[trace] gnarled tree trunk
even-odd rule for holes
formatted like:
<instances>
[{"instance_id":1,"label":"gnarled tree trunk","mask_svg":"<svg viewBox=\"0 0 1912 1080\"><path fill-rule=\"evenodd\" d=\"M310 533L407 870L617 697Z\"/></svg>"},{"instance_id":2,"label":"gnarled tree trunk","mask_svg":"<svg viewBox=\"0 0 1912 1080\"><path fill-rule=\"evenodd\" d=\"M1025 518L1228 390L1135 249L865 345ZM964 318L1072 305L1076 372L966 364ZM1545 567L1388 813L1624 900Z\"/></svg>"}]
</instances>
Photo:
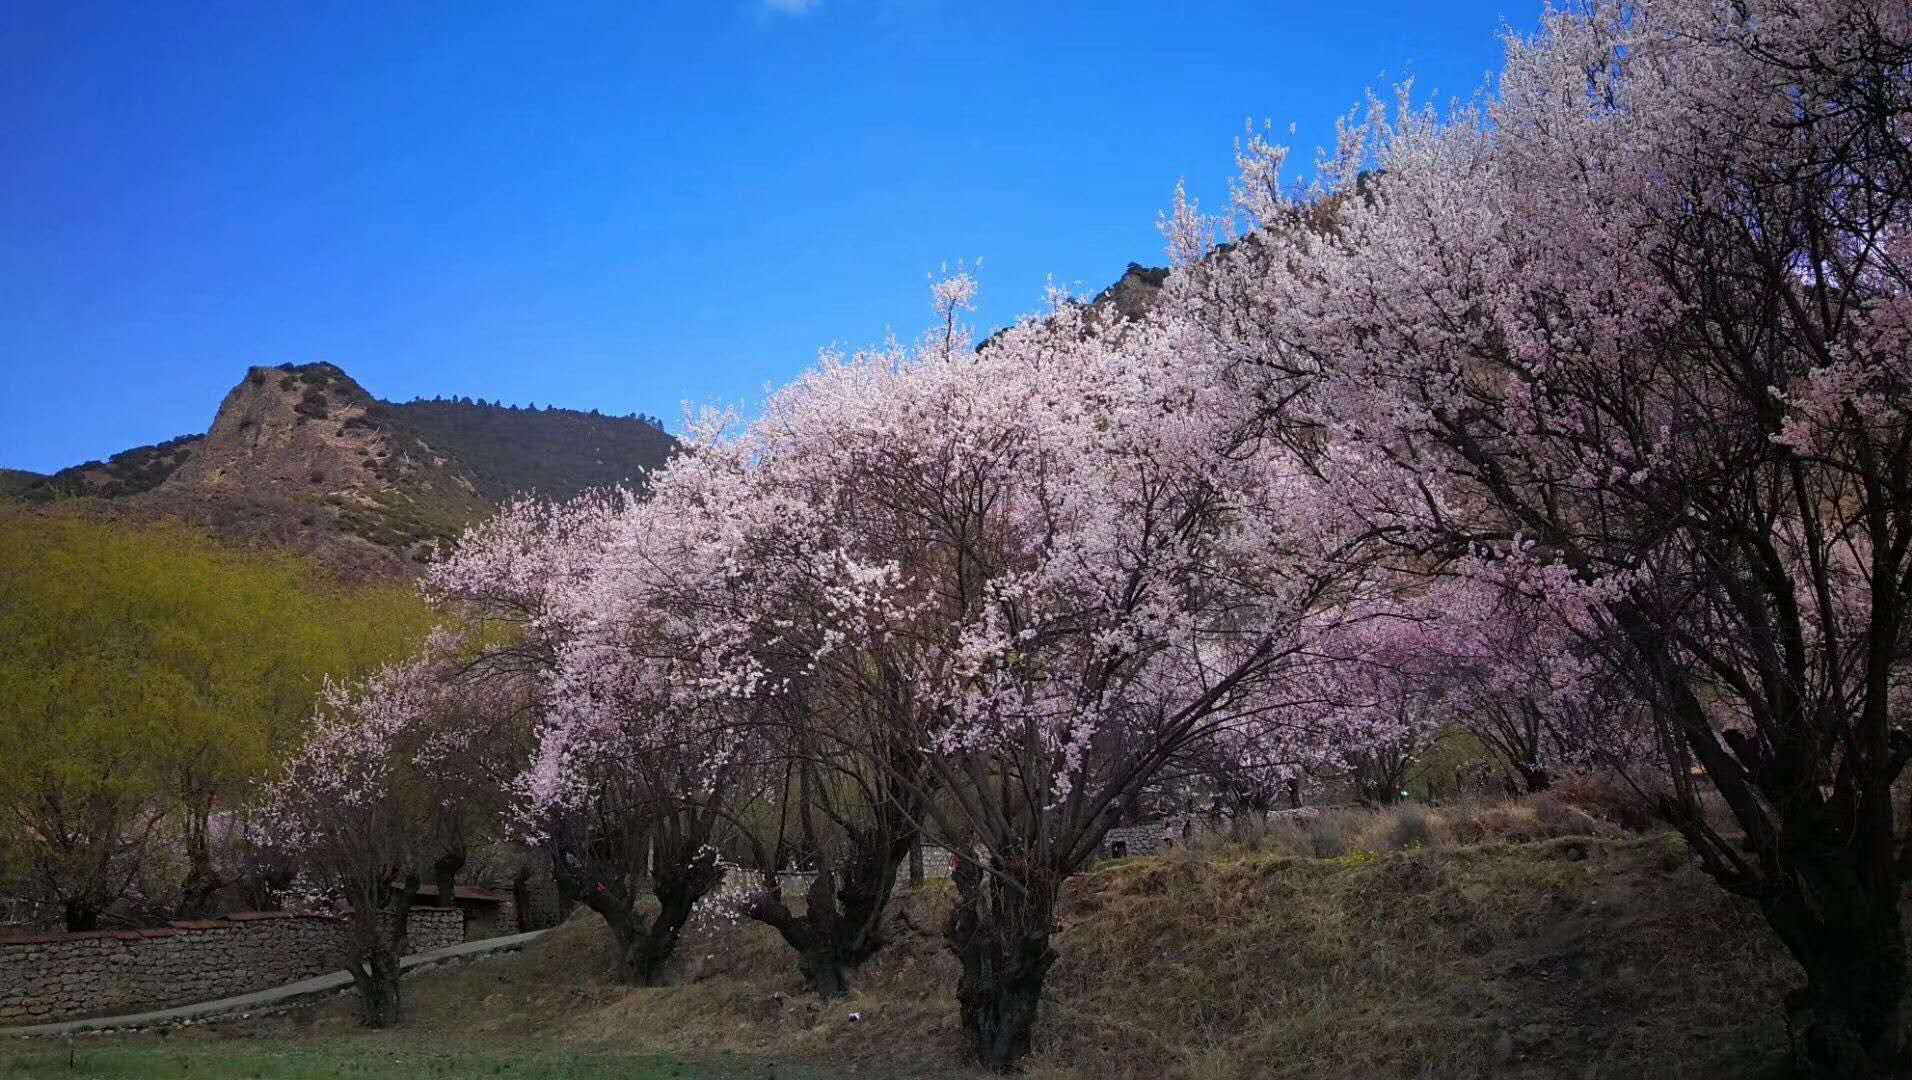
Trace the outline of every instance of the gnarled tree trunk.
<instances>
[{"instance_id":1,"label":"gnarled tree trunk","mask_svg":"<svg viewBox=\"0 0 1912 1080\"><path fill-rule=\"evenodd\" d=\"M349 965L360 1000L360 1021L366 1027L383 1028L395 1025L401 1020L401 991L399 959L388 942L380 940Z\"/></svg>"},{"instance_id":2,"label":"gnarled tree trunk","mask_svg":"<svg viewBox=\"0 0 1912 1080\"><path fill-rule=\"evenodd\" d=\"M664 965L674 953L678 940L698 901L720 883L724 872L717 862L715 852L706 847L684 862L658 858L653 869L652 891L660 906L657 914L647 922L636 909L636 898L622 881L582 882L577 894L578 900L603 916L617 941L616 974L619 981L641 986L660 985Z\"/></svg>"},{"instance_id":3,"label":"gnarled tree trunk","mask_svg":"<svg viewBox=\"0 0 1912 1080\"><path fill-rule=\"evenodd\" d=\"M1055 890L1047 875L1023 862L997 859L988 876L974 859L962 858L953 873L959 896L946 931L948 945L961 962L958 995L962 1023L979 1063L993 1071L1008 1072L1027 1054L1044 981L1057 956L1048 944L1053 930Z\"/></svg>"},{"instance_id":4,"label":"gnarled tree trunk","mask_svg":"<svg viewBox=\"0 0 1912 1080\"><path fill-rule=\"evenodd\" d=\"M382 911L375 906L354 909L352 916L353 931L347 965L360 998L360 1020L365 1027L380 1028L396 1025L402 1017L401 972L400 958L408 951L408 916L418 888L415 876L389 890L389 907Z\"/></svg>"},{"instance_id":5,"label":"gnarled tree trunk","mask_svg":"<svg viewBox=\"0 0 1912 1080\"><path fill-rule=\"evenodd\" d=\"M1710 828L1694 791L1673 768L1675 792L1661 801L1661 812L1683 833L1705 869L1726 889L1755 901L1769 925L1806 973L1806 985L1787 995L1786 1018L1793 1064L1800 1074L1818 1080L1879 1080L1906 1075L1907 944L1899 908L1904 887L1895 855L1896 829L1891 803L1891 785L1912 753L1912 741L1886 732L1883 688L1873 688L1866 717L1879 737L1871 766L1846 765L1825 785L1826 762L1799 753L1774 753L1767 744L1730 730L1717 740L1705 725L1702 706L1689 687L1668 683L1672 718L1682 726L1683 747L1701 762L1746 834L1737 844ZM1793 731L1806 727L1802 713L1784 717Z\"/></svg>"},{"instance_id":6,"label":"gnarled tree trunk","mask_svg":"<svg viewBox=\"0 0 1912 1080\"><path fill-rule=\"evenodd\" d=\"M1791 1051L1796 1067L1815 1080L1900 1076L1906 1039L1907 947L1899 909L1900 885L1895 876L1873 887L1857 872L1849 853L1832 844L1832 837L1801 829L1784 842L1794 847L1792 863L1802 871L1760 904L1767 920L1806 972L1807 984L1787 996L1786 1009Z\"/></svg>"},{"instance_id":7,"label":"gnarled tree trunk","mask_svg":"<svg viewBox=\"0 0 1912 1080\"><path fill-rule=\"evenodd\" d=\"M743 914L775 929L798 956L799 970L808 986L825 999L848 994L848 974L872 957L887 943L882 924L894 887L899 865L914 843L906 837L873 848L874 834L852 836L851 854L843 862L843 876L839 879L828 862L821 863L807 894L804 915L796 916L787 908L776 872L765 872L765 887L746 904Z\"/></svg>"}]
</instances>

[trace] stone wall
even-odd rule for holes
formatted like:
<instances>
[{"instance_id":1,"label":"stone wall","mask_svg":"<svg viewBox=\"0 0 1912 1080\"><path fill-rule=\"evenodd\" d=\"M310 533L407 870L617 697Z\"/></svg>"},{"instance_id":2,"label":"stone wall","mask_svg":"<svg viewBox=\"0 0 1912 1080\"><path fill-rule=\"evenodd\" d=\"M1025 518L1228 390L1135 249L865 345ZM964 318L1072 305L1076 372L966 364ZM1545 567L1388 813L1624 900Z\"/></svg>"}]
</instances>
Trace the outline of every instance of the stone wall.
<instances>
[{"instance_id":1,"label":"stone wall","mask_svg":"<svg viewBox=\"0 0 1912 1080\"><path fill-rule=\"evenodd\" d=\"M185 921L154 929L50 934L16 934L0 938L0 1026L16 1026L182 1005L272 987L342 968L348 924L337 917L290 913L235 913L216 920ZM411 952L427 951L463 941L463 916L454 909L414 909L407 928Z\"/></svg>"},{"instance_id":2,"label":"stone wall","mask_svg":"<svg viewBox=\"0 0 1912 1080\"><path fill-rule=\"evenodd\" d=\"M725 871L723 882L714 893L716 897L738 899L755 892L761 885L761 873L753 868L724 861L719 864ZM805 897L816 877L816 871L787 870L779 872L778 876L786 902L795 902ZM924 845L924 879L945 879L951 876L952 854L947 848L933 845ZM908 889L908 864L906 859L898 868L897 889Z\"/></svg>"},{"instance_id":3,"label":"stone wall","mask_svg":"<svg viewBox=\"0 0 1912 1080\"><path fill-rule=\"evenodd\" d=\"M723 879L710 896L715 899L741 900L757 891L762 883L761 873L753 868L720 860L719 866L724 872ZM796 902L805 897L816 876L815 871L782 871L778 876L786 902Z\"/></svg>"},{"instance_id":4,"label":"stone wall","mask_svg":"<svg viewBox=\"0 0 1912 1080\"><path fill-rule=\"evenodd\" d=\"M923 858L924 878L928 880L950 878L952 869L952 852L947 848L935 845L927 844L923 848Z\"/></svg>"},{"instance_id":5,"label":"stone wall","mask_svg":"<svg viewBox=\"0 0 1912 1080\"><path fill-rule=\"evenodd\" d=\"M458 908L422 907L416 905L411 908L407 923L408 954L426 952L465 942L465 916ZM341 923L340 949L343 948L343 928Z\"/></svg>"},{"instance_id":6,"label":"stone wall","mask_svg":"<svg viewBox=\"0 0 1912 1080\"><path fill-rule=\"evenodd\" d=\"M519 933L515 903L510 894L502 895L495 903L460 904L464 912L464 939L471 941Z\"/></svg>"},{"instance_id":7,"label":"stone wall","mask_svg":"<svg viewBox=\"0 0 1912 1080\"><path fill-rule=\"evenodd\" d=\"M548 867L531 876L527 882L525 924L525 929L541 929L558 925L562 920L563 911L556 882Z\"/></svg>"}]
</instances>

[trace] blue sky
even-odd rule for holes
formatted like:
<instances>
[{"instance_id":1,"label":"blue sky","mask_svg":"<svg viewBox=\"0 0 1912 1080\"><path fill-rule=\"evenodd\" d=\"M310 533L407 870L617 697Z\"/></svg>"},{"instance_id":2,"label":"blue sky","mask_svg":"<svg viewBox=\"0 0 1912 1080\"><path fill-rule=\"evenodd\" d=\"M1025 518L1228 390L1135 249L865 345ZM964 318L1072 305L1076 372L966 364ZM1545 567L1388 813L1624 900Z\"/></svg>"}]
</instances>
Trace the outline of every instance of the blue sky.
<instances>
[{"instance_id":1,"label":"blue sky","mask_svg":"<svg viewBox=\"0 0 1912 1080\"><path fill-rule=\"evenodd\" d=\"M1233 140L1249 117L1288 125L1302 165L1364 91L1408 76L1443 99L1471 94L1499 61L1499 27L1533 28L1540 5L1523 0L1319 3L964 3L957 0L732 0L600 3L86 3L79 0L9 0L0 12L0 465L46 471L205 427L247 365L331 360L389 399L440 394L660 415L675 428L683 402L750 405L810 363L821 346L914 337L928 319L926 275L945 262L982 259L982 331L1038 306L1045 279L1094 292L1131 262L1164 262L1155 222L1181 176L1209 207L1224 203Z\"/></svg>"}]
</instances>

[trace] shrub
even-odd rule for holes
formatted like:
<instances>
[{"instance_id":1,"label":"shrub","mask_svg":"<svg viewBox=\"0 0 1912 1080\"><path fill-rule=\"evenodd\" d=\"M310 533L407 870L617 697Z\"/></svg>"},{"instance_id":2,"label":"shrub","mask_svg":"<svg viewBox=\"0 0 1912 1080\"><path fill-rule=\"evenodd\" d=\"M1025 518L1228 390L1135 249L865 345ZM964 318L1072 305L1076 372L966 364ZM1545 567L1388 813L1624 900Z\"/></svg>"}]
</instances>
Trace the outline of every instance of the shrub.
<instances>
[{"instance_id":1,"label":"shrub","mask_svg":"<svg viewBox=\"0 0 1912 1080\"><path fill-rule=\"evenodd\" d=\"M1309 819L1303 829L1310 854L1317 858L1336 858L1349 854L1355 847L1353 840L1360 831L1359 823L1352 813L1325 813Z\"/></svg>"},{"instance_id":2,"label":"shrub","mask_svg":"<svg viewBox=\"0 0 1912 1080\"><path fill-rule=\"evenodd\" d=\"M1600 831L1598 822L1586 812L1549 795L1543 794L1530 802L1537 823L1546 837L1594 835Z\"/></svg>"},{"instance_id":3,"label":"shrub","mask_svg":"<svg viewBox=\"0 0 1912 1080\"><path fill-rule=\"evenodd\" d=\"M1624 779L1610 772L1569 775L1552 786L1547 793L1550 798L1631 832L1649 832L1660 826L1652 805L1658 790L1649 789L1644 792L1637 790Z\"/></svg>"},{"instance_id":4,"label":"shrub","mask_svg":"<svg viewBox=\"0 0 1912 1080\"><path fill-rule=\"evenodd\" d=\"M1428 811L1418 804L1404 803L1383 811L1375 812L1373 825L1362 833L1361 846L1364 850L1383 851L1398 851L1431 846L1436 842L1432 818Z\"/></svg>"}]
</instances>

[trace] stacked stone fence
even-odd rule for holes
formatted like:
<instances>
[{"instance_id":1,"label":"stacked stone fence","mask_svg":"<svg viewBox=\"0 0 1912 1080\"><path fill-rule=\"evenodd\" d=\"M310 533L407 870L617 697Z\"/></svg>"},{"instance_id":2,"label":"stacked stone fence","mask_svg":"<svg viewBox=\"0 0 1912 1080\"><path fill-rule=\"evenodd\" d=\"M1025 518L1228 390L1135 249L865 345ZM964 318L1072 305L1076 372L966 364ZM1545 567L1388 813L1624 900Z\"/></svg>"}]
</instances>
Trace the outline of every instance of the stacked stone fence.
<instances>
[{"instance_id":1,"label":"stacked stone fence","mask_svg":"<svg viewBox=\"0 0 1912 1080\"><path fill-rule=\"evenodd\" d=\"M0 1026L24 1025L182 1005L274 987L343 968L349 926L344 919L323 914L275 913L234 913L219 919L176 922L162 928L74 933L0 935ZM455 908L413 908L406 928L410 953L423 952L464 941L464 915Z\"/></svg>"},{"instance_id":2,"label":"stacked stone fence","mask_svg":"<svg viewBox=\"0 0 1912 1080\"><path fill-rule=\"evenodd\" d=\"M758 889L762 880L761 872L754 868L724 861L719 864L726 873L716 895L725 898L740 899ZM952 853L941 846L925 845L923 849L924 876L926 880L951 877ZM784 870L777 875L787 902L806 897L817 872L806 870ZM899 868L899 889L907 885L907 862Z\"/></svg>"},{"instance_id":3,"label":"stacked stone fence","mask_svg":"<svg viewBox=\"0 0 1912 1080\"><path fill-rule=\"evenodd\" d=\"M922 857L924 876L925 880L950 878L952 874L953 854L948 848L934 845L925 845L922 850Z\"/></svg>"},{"instance_id":4,"label":"stacked stone fence","mask_svg":"<svg viewBox=\"0 0 1912 1080\"><path fill-rule=\"evenodd\" d=\"M459 905L465 916L464 940L471 941L520 933L515 901L508 895L498 899L495 903L476 905Z\"/></svg>"},{"instance_id":5,"label":"stacked stone fence","mask_svg":"<svg viewBox=\"0 0 1912 1080\"><path fill-rule=\"evenodd\" d=\"M463 915L463 941L473 941L520 932L516 901L510 892L479 886L460 884L455 886L454 905ZM435 884L423 884L414 897L413 912L444 907Z\"/></svg>"},{"instance_id":6,"label":"stacked stone fence","mask_svg":"<svg viewBox=\"0 0 1912 1080\"><path fill-rule=\"evenodd\" d=\"M555 879L547 869L541 873L533 873L524 884L524 907L522 924L511 931L539 929L555 926L562 922L565 912ZM517 913L514 907L514 920Z\"/></svg>"},{"instance_id":7,"label":"stacked stone fence","mask_svg":"<svg viewBox=\"0 0 1912 1080\"><path fill-rule=\"evenodd\" d=\"M466 915L460 908L424 907L413 904L406 923L407 955L434 950L462 943L466 940ZM323 970L333 970L342 965L347 930L344 920L334 920L338 935L338 954L341 962ZM381 925L389 929L389 917L381 919Z\"/></svg>"}]
</instances>

